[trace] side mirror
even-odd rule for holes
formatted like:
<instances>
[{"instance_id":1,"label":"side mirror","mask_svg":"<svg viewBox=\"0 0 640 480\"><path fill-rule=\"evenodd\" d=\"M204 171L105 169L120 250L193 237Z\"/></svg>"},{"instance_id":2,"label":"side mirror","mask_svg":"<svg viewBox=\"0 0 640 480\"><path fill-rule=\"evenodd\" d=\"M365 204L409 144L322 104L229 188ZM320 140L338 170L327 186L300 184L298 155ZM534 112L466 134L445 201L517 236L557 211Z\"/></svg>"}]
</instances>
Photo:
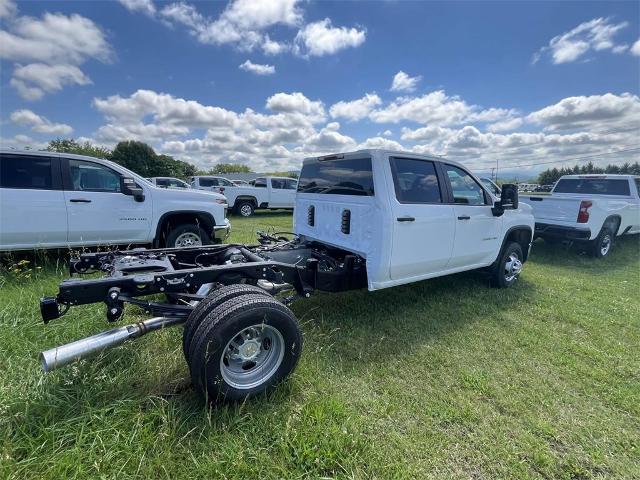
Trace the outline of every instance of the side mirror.
<instances>
[{"instance_id":1,"label":"side mirror","mask_svg":"<svg viewBox=\"0 0 640 480\"><path fill-rule=\"evenodd\" d=\"M138 202L143 202L145 199L144 190L136 184L133 178L127 177L122 177L121 182L121 190L123 194L135 197L133 198Z\"/></svg>"},{"instance_id":2,"label":"side mirror","mask_svg":"<svg viewBox=\"0 0 640 480\"><path fill-rule=\"evenodd\" d=\"M503 184L501 191L501 200L495 203L492 209L493 215L498 217L503 215L506 208L514 209L518 209L519 202L517 185L513 184Z\"/></svg>"}]
</instances>

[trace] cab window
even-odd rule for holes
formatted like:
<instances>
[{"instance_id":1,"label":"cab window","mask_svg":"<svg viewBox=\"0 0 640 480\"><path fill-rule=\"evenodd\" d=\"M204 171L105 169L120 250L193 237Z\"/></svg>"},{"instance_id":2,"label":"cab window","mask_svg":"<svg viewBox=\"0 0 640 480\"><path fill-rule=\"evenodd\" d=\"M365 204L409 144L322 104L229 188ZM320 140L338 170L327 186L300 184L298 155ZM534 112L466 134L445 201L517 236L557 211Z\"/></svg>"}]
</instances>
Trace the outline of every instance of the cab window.
<instances>
[{"instance_id":1,"label":"cab window","mask_svg":"<svg viewBox=\"0 0 640 480\"><path fill-rule=\"evenodd\" d=\"M265 188L267 187L266 180L265 178L256 178L254 182L254 187Z\"/></svg>"},{"instance_id":2,"label":"cab window","mask_svg":"<svg viewBox=\"0 0 640 480\"><path fill-rule=\"evenodd\" d=\"M430 161L416 159L396 158L392 158L391 162L395 191L397 200L401 203L419 204L426 203L442 203L441 192L434 164Z\"/></svg>"},{"instance_id":3,"label":"cab window","mask_svg":"<svg viewBox=\"0 0 640 480\"><path fill-rule=\"evenodd\" d=\"M463 170L455 166L443 163L442 165L450 185L453 197L454 203L469 205L486 205L484 190L476 181L473 177Z\"/></svg>"},{"instance_id":4,"label":"cab window","mask_svg":"<svg viewBox=\"0 0 640 480\"><path fill-rule=\"evenodd\" d=\"M49 190L53 188L52 175L52 162L50 158L37 156L11 155L2 155L0 158L0 186L4 188Z\"/></svg>"},{"instance_id":5,"label":"cab window","mask_svg":"<svg viewBox=\"0 0 640 480\"><path fill-rule=\"evenodd\" d=\"M297 185L298 184L297 180L293 179L286 179L284 188L287 189L297 190Z\"/></svg>"},{"instance_id":6,"label":"cab window","mask_svg":"<svg viewBox=\"0 0 640 480\"><path fill-rule=\"evenodd\" d=\"M284 189L285 187L285 180L283 179L272 178L271 181L271 185L273 189Z\"/></svg>"},{"instance_id":7,"label":"cab window","mask_svg":"<svg viewBox=\"0 0 640 480\"><path fill-rule=\"evenodd\" d=\"M87 161L73 159L69 159L69 171L73 190L78 191L109 192L121 192L121 176L116 172L105 166L95 163Z\"/></svg>"}]
</instances>

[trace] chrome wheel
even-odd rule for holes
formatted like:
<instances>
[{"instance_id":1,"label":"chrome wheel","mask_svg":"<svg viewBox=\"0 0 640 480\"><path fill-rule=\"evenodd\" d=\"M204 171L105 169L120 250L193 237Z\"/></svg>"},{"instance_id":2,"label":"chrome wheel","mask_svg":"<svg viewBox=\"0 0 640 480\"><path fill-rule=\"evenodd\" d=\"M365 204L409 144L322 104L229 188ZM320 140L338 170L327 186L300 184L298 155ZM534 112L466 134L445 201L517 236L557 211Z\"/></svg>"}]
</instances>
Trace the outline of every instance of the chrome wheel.
<instances>
[{"instance_id":1,"label":"chrome wheel","mask_svg":"<svg viewBox=\"0 0 640 480\"><path fill-rule=\"evenodd\" d=\"M240 209L240 214L243 216L247 217L251 216L253 212L253 208L248 204L243 204Z\"/></svg>"},{"instance_id":2,"label":"chrome wheel","mask_svg":"<svg viewBox=\"0 0 640 480\"><path fill-rule=\"evenodd\" d=\"M611 235L607 234L603 237L600 247L600 252L601 256L606 256L609 251L611 247L612 243Z\"/></svg>"},{"instance_id":3,"label":"chrome wheel","mask_svg":"<svg viewBox=\"0 0 640 480\"><path fill-rule=\"evenodd\" d=\"M262 384L275 374L283 359L285 350L285 344L282 334L274 327L263 324L259 324L244 329L236 334L226 346L220 361L220 371L225 382L237 389L252 389Z\"/></svg>"},{"instance_id":4,"label":"chrome wheel","mask_svg":"<svg viewBox=\"0 0 640 480\"><path fill-rule=\"evenodd\" d=\"M512 282L520 273L522 269L522 263L517 254L514 252L510 254L505 263L504 274L505 280L508 282Z\"/></svg>"},{"instance_id":5,"label":"chrome wheel","mask_svg":"<svg viewBox=\"0 0 640 480\"><path fill-rule=\"evenodd\" d=\"M200 236L192 232L184 232L176 238L175 247L180 248L189 247L202 246L202 240Z\"/></svg>"}]
</instances>

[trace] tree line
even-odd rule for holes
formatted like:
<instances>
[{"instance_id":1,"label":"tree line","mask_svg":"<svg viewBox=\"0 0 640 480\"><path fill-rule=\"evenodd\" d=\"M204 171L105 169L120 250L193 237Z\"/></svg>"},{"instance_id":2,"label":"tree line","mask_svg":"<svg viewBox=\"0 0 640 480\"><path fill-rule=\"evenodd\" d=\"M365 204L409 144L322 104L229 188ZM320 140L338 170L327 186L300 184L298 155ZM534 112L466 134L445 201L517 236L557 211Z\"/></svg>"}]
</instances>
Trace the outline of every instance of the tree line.
<instances>
[{"instance_id":1,"label":"tree line","mask_svg":"<svg viewBox=\"0 0 640 480\"><path fill-rule=\"evenodd\" d=\"M640 175L640 163L636 162L632 164L627 162L621 165L614 165L610 164L605 167L598 167L591 162L581 165L576 165L572 167L563 167L559 169L555 167L546 170L540 173L538 177L538 183L542 185L550 185L555 183L562 175L591 174L625 174Z\"/></svg>"},{"instance_id":2,"label":"tree line","mask_svg":"<svg viewBox=\"0 0 640 480\"><path fill-rule=\"evenodd\" d=\"M251 169L246 165L235 163L220 163L215 165L207 171L200 170L193 164L176 159L169 155L157 154L152 147L141 141L123 141L118 143L113 150L100 146L95 145L88 141L84 142L79 142L73 139L63 139L59 138L50 141L45 150L55 152L76 154L106 159L115 162L145 178L154 177L174 177L186 180L195 175L220 175L232 173L252 173Z\"/></svg>"}]
</instances>

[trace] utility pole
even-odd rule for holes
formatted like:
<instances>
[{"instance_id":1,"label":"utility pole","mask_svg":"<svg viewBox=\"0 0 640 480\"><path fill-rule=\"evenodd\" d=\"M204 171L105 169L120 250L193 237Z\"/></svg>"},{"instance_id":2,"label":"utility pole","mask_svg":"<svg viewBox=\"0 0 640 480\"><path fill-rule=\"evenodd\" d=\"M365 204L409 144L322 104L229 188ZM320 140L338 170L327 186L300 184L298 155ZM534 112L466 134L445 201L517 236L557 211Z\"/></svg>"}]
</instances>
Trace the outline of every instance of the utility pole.
<instances>
[{"instance_id":1,"label":"utility pole","mask_svg":"<svg viewBox=\"0 0 640 480\"><path fill-rule=\"evenodd\" d=\"M497 183L497 176L498 175L494 176L495 168L491 168L491 179L495 182Z\"/></svg>"}]
</instances>

